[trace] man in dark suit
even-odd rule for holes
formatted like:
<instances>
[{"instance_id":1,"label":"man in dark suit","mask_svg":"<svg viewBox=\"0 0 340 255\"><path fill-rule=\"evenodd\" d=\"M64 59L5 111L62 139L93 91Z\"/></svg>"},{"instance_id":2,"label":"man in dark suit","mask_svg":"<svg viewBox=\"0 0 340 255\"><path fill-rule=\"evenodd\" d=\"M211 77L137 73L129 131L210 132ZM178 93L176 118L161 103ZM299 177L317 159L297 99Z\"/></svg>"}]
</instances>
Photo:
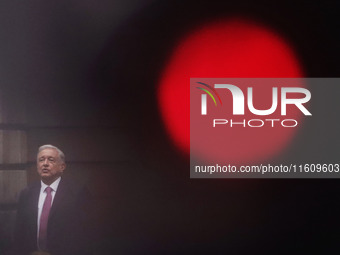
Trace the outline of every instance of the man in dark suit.
<instances>
[{"instance_id":1,"label":"man in dark suit","mask_svg":"<svg viewBox=\"0 0 340 255\"><path fill-rule=\"evenodd\" d=\"M51 145L44 145L39 148L37 159L37 171L41 178L41 181L28 187L21 192L18 204L17 218L15 232L15 254L25 255L30 254L73 255L81 255L92 254L91 247L92 242L90 234L92 232L90 227L92 222L90 210L91 206L90 198L87 189L67 180L62 176L66 166L64 153L56 147Z\"/></svg>"}]
</instances>

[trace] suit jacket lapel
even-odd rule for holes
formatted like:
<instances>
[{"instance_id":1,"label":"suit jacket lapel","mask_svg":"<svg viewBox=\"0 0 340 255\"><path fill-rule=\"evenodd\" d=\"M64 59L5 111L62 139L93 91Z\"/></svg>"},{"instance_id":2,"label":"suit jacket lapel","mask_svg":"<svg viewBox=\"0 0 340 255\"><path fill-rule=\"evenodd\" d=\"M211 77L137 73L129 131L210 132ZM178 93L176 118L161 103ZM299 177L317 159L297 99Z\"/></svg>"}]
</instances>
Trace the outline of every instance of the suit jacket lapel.
<instances>
[{"instance_id":1,"label":"suit jacket lapel","mask_svg":"<svg viewBox=\"0 0 340 255\"><path fill-rule=\"evenodd\" d=\"M67 186L65 180L62 178L58 186L58 188L55 195L51 209L49 217L49 219L55 215L55 214L62 205L64 199L67 194Z\"/></svg>"},{"instance_id":2,"label":"suit jacket lapel","mask_svg":"<svg viewBox=\"0 0 340 255\"><path fill-rule=\"evenodd\" d=\"M36 184L35 184L31 187L29 196L28 197L29 213L30 221L29 219L32 238L34 236L36 241L37 233L37 228L38 208L38 204L40 192L40 188L41 188L40 182Z\"/></svg>"},{"instance_id":3,"label":"suit jacket lapel","mask_svg":"<svg viewBox=\"0 0 340 255\"><path fill-rule=\"evenodd\" d=\"M35 215L36 216L37 216L38 210L38 206L40 191L41 187L40 183L36 183L38 184L32 186L31 193L31 195L29 197L30 200L28 204L31 205L32 205L32 208L30 208L34 211Z\"/></svg>"}]
</instances>

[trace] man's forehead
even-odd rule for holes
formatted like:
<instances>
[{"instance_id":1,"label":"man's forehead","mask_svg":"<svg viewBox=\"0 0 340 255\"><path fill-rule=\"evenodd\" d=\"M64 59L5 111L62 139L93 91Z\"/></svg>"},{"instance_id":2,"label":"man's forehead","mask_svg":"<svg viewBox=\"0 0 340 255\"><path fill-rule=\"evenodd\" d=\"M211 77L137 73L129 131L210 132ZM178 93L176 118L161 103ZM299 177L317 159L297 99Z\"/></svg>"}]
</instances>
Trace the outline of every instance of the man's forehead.
<instances>
[{"instance_id":1,"label":"man's forehead","mask_svg":"<svg viewBox=\"0 0 340 255\"><path fill-rule=\"evenodd\" d=\"M58 151L56 149L52 148L47 148L43 150L38 153L38 157L47 156L59 157L58 156Z\"/></svg>"}]
</instances>

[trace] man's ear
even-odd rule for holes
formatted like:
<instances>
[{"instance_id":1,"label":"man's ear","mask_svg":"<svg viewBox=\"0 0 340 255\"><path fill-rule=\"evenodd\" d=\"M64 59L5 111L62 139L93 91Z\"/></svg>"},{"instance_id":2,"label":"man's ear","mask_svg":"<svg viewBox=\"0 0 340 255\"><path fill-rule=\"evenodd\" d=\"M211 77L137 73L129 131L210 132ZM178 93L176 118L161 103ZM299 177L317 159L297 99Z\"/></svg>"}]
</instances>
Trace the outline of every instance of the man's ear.
<instances>
[{"instance_id":1,"label":"man's ear","mask_svg":"<svg viewBox=\"0 0 340 255\"><path fill-rule=\"evenodd\" d=\"M62 163L61 166L60 166L62 171L64 171L66 168L66 164L64 163Z\"/></svg>"}]
</instances>

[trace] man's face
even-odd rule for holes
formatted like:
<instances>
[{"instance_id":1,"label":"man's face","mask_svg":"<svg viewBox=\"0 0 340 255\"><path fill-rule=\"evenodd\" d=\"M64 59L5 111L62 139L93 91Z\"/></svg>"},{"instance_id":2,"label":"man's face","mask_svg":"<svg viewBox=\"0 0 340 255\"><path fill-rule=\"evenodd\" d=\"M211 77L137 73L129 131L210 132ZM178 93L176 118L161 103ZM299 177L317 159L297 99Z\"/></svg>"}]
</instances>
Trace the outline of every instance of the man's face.
<instances>
[{"instance_id":1,"label":"man's face","mask_svg":"<svg viewBox=\"0 0 340 255\"><path fill-rule=\"evenodd\" d=\"M53 183L57 178L61 176L66 166L61 160L58 153L55 149L51 148L47 148L38 153L37 160L37 171L41 178L44 183L49 184Z\"/></svg>"}]
</instances>

